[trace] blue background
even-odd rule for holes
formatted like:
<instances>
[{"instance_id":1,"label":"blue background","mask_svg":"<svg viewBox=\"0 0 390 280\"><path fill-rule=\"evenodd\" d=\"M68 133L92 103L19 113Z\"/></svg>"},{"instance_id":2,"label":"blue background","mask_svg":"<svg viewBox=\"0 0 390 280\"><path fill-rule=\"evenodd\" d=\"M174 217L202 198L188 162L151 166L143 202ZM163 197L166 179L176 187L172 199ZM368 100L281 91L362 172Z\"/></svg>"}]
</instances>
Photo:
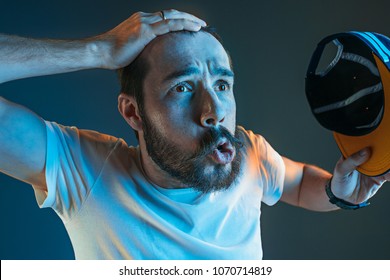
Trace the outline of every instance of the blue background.
<instances>
[{"instance_id":1,"label":"blue background","mask_svg":"<svg viewBox=\"0 0 390 280\"><path fill-rule=\"evenodd\" d=\"M312 163L331 171L340 154L331 133L320 127L311 114L304 93L304 80L307 64L318 41L329 34L352 30L373 31L390 35L389 0L367 0L255 1L181 1L81 0L76 2L61 0L11 1L1 0L0 11L0 32L38 38L81 38L96 35L110 29L137 11L153 12L166 8L174 8L195 14L217 28L233 58L236 76L235 92L237 103L238 123L264 136L279 153L295 160ZM263 206L262 223L264 259L390 259L390 220L387 200L390 196L389 186L387 182L373 199L370 207L357 211L338 211L330 213L311 212L280 203L273 207ZM0 85L0 95L12 101L25 105L46 119L63 124L96 130L123 138L130 144L136 144L132 131L121 118L116 108L116 99L119 89L115 72L104 70L89 70L74 73L20 80ZM51 209L38 209L31 186L0 174L0 259L72 259L74 256L70 241L60 220Z\"/></svg>"}]
</instances>

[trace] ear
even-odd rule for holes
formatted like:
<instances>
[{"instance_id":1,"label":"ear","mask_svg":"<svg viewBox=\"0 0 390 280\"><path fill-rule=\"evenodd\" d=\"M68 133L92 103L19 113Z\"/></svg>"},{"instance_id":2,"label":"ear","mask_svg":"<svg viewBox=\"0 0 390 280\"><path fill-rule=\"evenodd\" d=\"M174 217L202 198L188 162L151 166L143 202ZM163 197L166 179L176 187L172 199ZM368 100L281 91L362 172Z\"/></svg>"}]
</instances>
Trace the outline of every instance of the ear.
<instances>
[{"instance_id":1,"label":"ear","mask_svg":"<svg viewBox=\"0 0 390 280\"><path fill-rule=\"evenodd\" d=\"M139 132L142 131L142 120L141 120L138 108L137 103L134 97L128 95L123 93L121 93L118 97L118 109L120 113L128 124L135 130Z\"/></svg>"}]
</instances>

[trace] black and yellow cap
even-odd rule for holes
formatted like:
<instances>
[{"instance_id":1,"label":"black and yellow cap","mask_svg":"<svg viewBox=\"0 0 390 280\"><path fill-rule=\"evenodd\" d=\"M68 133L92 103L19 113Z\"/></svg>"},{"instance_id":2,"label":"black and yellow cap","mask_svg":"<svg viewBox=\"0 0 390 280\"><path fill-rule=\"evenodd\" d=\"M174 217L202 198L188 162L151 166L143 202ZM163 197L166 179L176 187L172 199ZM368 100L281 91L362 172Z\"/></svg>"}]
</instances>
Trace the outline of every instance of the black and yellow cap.
<instances>
[{"instance_id":1,"label":"black and yellow cap","mask_svg":"<svg viewBox=\"0 0 390 280\"><path fill-rule=\"evenodd\" d=\"M358 171L369 176L378 176L390 170L390 49L390 39L381 34L369 32L348 32L331 35L325 38L319 43L311 58L306 77L306 95L313 114L322 126L332 131L336 141L343 155L347 157L366 147L370 147L372 153L370 159L365 163L358 167Z\"/></svg>"}]
</instances>

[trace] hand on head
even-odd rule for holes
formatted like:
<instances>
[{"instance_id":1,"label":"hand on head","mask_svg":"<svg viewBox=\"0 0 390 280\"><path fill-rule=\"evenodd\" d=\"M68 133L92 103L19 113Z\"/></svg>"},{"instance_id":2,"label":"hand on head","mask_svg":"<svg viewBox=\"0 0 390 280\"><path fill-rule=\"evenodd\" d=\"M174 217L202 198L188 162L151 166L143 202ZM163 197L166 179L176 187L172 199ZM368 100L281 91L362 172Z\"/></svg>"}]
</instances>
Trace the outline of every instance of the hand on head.
<instances>
[{"instance_id":1,"label":"hand on head","mask_svg":"<svg viewBox=\"0 0 390 280\"><path fill-rule=\"evenodd\" d=\"M186 30L195 32L207 25L204 21L190 14L171 9L153 13L137 12L117 26L111 30L105 33L93 38L103 44L103 68L112 69L117 69L125 66L131 63L138 55L148 43L158 36L174 31Z\"/></svg>"}]
</instances>

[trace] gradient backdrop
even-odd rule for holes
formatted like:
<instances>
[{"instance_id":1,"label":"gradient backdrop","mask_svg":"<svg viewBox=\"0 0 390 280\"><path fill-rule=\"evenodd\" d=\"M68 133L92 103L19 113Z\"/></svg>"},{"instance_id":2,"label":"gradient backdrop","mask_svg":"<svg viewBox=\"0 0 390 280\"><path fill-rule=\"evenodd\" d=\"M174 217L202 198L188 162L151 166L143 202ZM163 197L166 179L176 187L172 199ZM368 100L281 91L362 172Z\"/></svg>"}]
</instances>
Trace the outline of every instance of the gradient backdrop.
<instances>
[{"instance_id":1,"label":"gradient backdrop","mask_svg":"<svg viewBox=\"0 0 390 280\"><path fill-rule=\"evenodd\" d=\"M368 0L242 1L218 0L179 1L85 0L76 1L62 0L51 0L19 1L1 0L0 17L0 32L32 37L63 38L81 38L98 34L112 28L137 11L153 12L166 8L175 8L193 13L217 28L233 58L236 76L236 91L238 123L264 136L280 154L296 160L315 164L331 171L340 154L331 133L320 127L311 114L304 94L304 78L308 62L317 42L328 34L352 30L373 31L390 35L389 0ZM388 201L390 194L390 184L386 183L368 208L357 211L338 211L330 213L311 212L280 203L273 207L263 206L262 223L264 259L390 259L390 223ZM119 89L115 73L105 70L91 70L82 72L14 81L0 85L0 94L10 100L25 105L46 119L63 124L96 130L123 138L130 144L136 144L133 133L121 118L116 108L116 99ZM73 259L74 255L68 237L60 220L51 209L39 209L35 201L32 187L0 174L0 259Z\"/></svg>"}]
</instances>

